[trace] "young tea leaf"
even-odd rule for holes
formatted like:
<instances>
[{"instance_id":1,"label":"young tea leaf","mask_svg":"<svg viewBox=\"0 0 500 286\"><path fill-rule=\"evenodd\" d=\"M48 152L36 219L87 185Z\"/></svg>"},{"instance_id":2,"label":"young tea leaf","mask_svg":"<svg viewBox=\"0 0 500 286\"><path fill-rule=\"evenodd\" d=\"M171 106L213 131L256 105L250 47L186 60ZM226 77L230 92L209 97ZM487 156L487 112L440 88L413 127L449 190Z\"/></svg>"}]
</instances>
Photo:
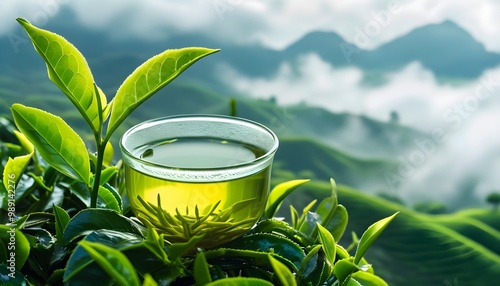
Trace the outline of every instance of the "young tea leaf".
<instances>
[{"instance_id":1,"label":"young tea leaf","mask_svg":"<svg viewBox=\"0 0 500 286\"><path fill-rule=\"evenodd\" d=\"M367 250L373 243L383 231L396 216L400 212L398 212L371 225L363 234L358 245L355 256L354 261L357 265Z\"/></svg>"},{"instance_id":2,"label":"young tea leaf","mask_svg":"<svg viewBox=\"0 0 500 286\"><path fill-rule=\"evenodd\" d=\"M119 171L118 167L114 166L110 166L103 170L101 173L99 185L103 185L109 181L113 175L114 175Z\"/></svg>"},{"instance_id":3,"label":"young tea leaf","mask_svg":"<svg viewBox=\"0 0 500 286\"><path fill-rule=\"evenodd\" d=\"M15 123L25 136L31 141L42 157L46 161L55 169L71 178L88 184L90 180L90 164L87 149L83 141L78 135L64 120L59 117L39 109L29 107L19 104L14 104L11 108Z\"/></svg>"},{"instance_id":4,"label":"young tea leaf","mask_svg":"<svg viewBox=\"0 0 500 286\"><path fill-rule=\"evenodd\" d=\"M352 277L362 285L365 286L388 286L387 282L386 282L381 278L377 276L372 273L361 271L359 271L352 274Z\"/></svg>"},{"instance_id":5,"label":"young tea leaf","mask_svg":"<svg viewBox=\"0 0 500 286\"><path fill-rule=\"evenodd\" d=\"M139 279L135 270L132 264L124 254L118 250L102 244L83 240L79 243L89 254L94 260L118 285L131 286L140 285Z\"/></svg>"},{"instance_id":6,"label":"young tea leaf","mask_svg":"<svg viewBox=\"0 0 500 286\"><path fill-rule=\"evenodd\" d=\"M340 283L337 285L346 285L348 282L352 273L354 273L360 270L359 267L348 258L349 259L344 259L340 260L335 264L334 269L334 273L336 277Z\"/></svg>"},{"instance_id":7,"label":"young tea leaf","mask_svg":"<svg viewBox=\"0 0 500 286\"><path fill-rule=\"evenodd\" d=\"M336 254L336 244L334 239L331 233L325 228L318 223L317 225L318 231L318 235L322 244L323 249L326 255L326 258L332 269L335 262Z\"/></svg>"},{"instance_id":8,"label":"young tea leaf","mask_svg":"<svg viewBox=\"0 0 500 286\"><path fill-rule=\"evenodd\" d=\"M282 202L288 195L301 185L309 181L310 180L292 180L278 185L274 187L269 196L266 206L264 216L266 219L270 219L274 216Z\"/></svg>"},{"instance_id":9,"label":"young tea leaf","mask_svg":"<svg viewBox=\"0 0 500 286\"><path fill-rule=\"evenodd\" d=\"M199 48L192 47L172 50L167 50L162 53L151 58L141 65L130 75L125 80L118 90L114 98L107 130L106 138L110 138L111 135L130 113L146 100L177 77L185 70L197 61L202 58L219 51L215 49Z\"/></svg>"},{"instance_id":10,"label":"young tea leaf","mask_svg":"<svg viewBox=\"0 0 500 286\"><path fill-rule=\"evenodd\" d=\"M34 153L31 153L26 155L15 157L14 159L10 158L8 160L4 167L3 174L3 183L6 190L13 191L16 187L20 180Z\"/></svg>"},{"instance_id":11,"label":"young tea leaf","mask_svg":"<svg viewBox=\"0 0 500 286\"><path fill-rule=\"evenodd\" d=\"M107 188L103 186L99 186L98 194L99 198L103 201L107 208L114 210L120 213L122 210L122 203L121 196L117 195L118 194L116 190L110 186Z\"/></svg>"},{"instance_id":12,"label":"young tea leaf","mask_svg":"<svg viewBox=\"0 0 500 286\"><path fill-rule=\"evenodd\" d=\"M212 282L211 275L210 276L209 266L206 260L204 253L199 253L196 257L194 263L194 277L197 285L203 285Z\"/></svg>"},{"instance_id":13,"label":"young tea leaf","mask_svg":"<svg viewBox=\"0 0 500 286\"><path fill-rule=\"evenodd\" d=\"M25 150L28 154L33 153L34 151L34 147L33 145L23 133L19 132L14 130L13 132L18 140L20 144Z\"/></svg>"},{"instance_id":14,"label":"young tea leaf","mask_svg":"<svg viewBox=\"0 0 500 286\"><path fill-rule=\"evenodd\" d=\"M323 226L330 231L336 241L340 241L341 238L346 228L348 221L348 214L346 208L342 205L338 205L333 209L324 208L323 202L332 198L326 198L321 204L315 212L323 218L321 224Z\"/></svg>"},{"instance_id":15,"label":"young tea leaf","mask_svg":"<svg viewBox=\"0 0 500 286\"><path fill-rule=\"evenodd\" d=\"M309 280L309 275L314 272L315 269L322 266L318 265L321 263L318 260L318 254L322 247L321 245L315 245L308 253L304 259L302 261L300 267L297 272L297 276L299 281L302 280Z\"/></svg>"},{"instance_id":16,"label":"young tea leaf","mask_svg":"<svg viewBox=\"0 0 500 286\"><path fill-rule=\"evenodd\" d=\"M62 208L56 205L53 205L53 211L55 218L56 236L59 242L62 241L63 237L64 230L69 222L70 218L67 212Z\"/></svg>"},{"instance_id":17,"label":"young tea leaf","mask_svg":"<svg viewBox=\"0 0 500 286\"><path fill-rule=\"evenodd\" d=\"M288 267L270 255L269 256L269 260L275 274L282 285L294 286L298 285L293 274Z\"/></svg>"},{"instance_id":18,"label":"young tea leaf","mask_svg":"<svg viewBox=\"0 0 500 286\"><path fill-rule=\"evenodd\" d=\"M89 67L83 55L69 42L64 38L54 33L36 27L24 19L19 18L17 20L27 33L36 50L46 63L49 79L53 81L77 108L93 131L95 133L101 129L102 124L101 119L102 110L99 107L100 104L103 108L106 106L106 98L102 92L98 95L95 94L94 87L94 80Z\"/></svg>"},{"instance_id":19,"label":"young tea leaf","mask_svg":"<svg viewBox=\"0 0 500 286\"><path fill-rule=\"evenodd\" d=\"M156 282L149 273L146 273L144 276L144 280L142 286L158 286L158 284Z\"/></svg>"},{"instance_id":20,"label":"young tea leaf","mask_svg":"<svg viewBox=\"0 0 500 286\"><path fill-rule=\"evenodd\" d=\"M29 163L34 154L34 147L32 143L27 139L25 135L20 132L14 130L13 132L16 137L19 141L22 147L26 150L28 154L18 156L13 159L9 157L7 162L4 167L3 174L3 182L5 189L11 191L16 188L21 178L21 177Z\"/></svg>"},{"instance_id":21,"label":"young tea leaf","mask_svg":"<svg viewBox=\"0 0 500 286\"><path fill-rule=\"evenodd\" d=\"M104 152L103 164L106 166L110 166L114 157L114 148L111 142L108 141L106 144Z\"/></svg>"}]
</instances>

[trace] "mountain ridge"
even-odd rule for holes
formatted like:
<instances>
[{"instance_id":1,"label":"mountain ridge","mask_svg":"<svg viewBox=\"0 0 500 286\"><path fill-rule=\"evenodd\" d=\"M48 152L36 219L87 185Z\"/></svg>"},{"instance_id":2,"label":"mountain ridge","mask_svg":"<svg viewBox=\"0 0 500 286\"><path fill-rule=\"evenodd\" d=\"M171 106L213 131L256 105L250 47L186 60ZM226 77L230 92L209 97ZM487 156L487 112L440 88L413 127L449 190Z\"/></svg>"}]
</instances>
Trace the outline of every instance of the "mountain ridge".
<instances>
[{"instance_id":1,"label":"mountain ridge","mask_svg":"<svg viewBox=\"0 0 500 286\"><path fill-rule=\"evenodd\" d=\"M141 41L133 39L110 39L104 31L97 31L84 28L71 17L56 16L46 25L48 29L64 36L80 49L89 62L98 63L102 66L107 66L111 72L119 59L111 57L109 54L123 55L123 63L119 64L127 70L135 69L135 64L168 48L178 48L186 46L203 46L223 49L219 53L201 61L196 69L186 71L185 78L191 78L220 89L220 78L216 70L223 62L243 74L254 77L267 77L275 74L283 63L293 62L298 56L313 52L335 67L354 66L366 71L385 72L398 70L412 62L418 61L437 76L443 78L461 78L470 79L477 78L484 70L500 65L500 53L489 52L463 28L451 21L427 25L415 29L373 50L365 50L347 41L336 32L324 31L315 31L308 33L282 50L271 49L258 44L240 45L219 41L197 33L173 36L165 40L151 41ZM13 38L5 37L0 43L0 60L3 64L0 68L0 73L9 74L21 70L20 75L27 74L27 70L33 69L33 62L38 64L40 60L32 48L22 30L18 27L13 34L20 43L16 46L12 44ZM356 52L348 56L342 49L342 44L352 45ZM136 57L137 60L129 61L130 57Z\"/></svg>"}]
</instances>

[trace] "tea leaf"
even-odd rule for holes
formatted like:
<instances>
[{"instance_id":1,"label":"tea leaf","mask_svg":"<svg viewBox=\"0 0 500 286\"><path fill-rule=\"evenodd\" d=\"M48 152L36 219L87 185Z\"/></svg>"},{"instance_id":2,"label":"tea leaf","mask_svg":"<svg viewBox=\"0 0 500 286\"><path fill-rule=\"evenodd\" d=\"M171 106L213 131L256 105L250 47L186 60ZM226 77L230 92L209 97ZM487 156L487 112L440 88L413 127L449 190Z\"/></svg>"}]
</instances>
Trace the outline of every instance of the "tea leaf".
<instances>
[{"instance_id":1,"label":"tea leaf","mask_svg":"<svg viewBox=\"0 0 500 286\"><path fill-rule=\"evenodd\" d=\"M16 188L20 180L34 153L34 147L32 143L27 139L25 135L15 130L14 133L21 145L28 153L28 154L15 157L13 159L9 157L3 171L3 183L7 191L11 191ZM7 199L7 197L4 198Z\"/></svg>"},{"instance_id":2,"label":"tea leaf","mask_svg":"<svg viewBox=\"0 0 500 286\"><path fill-rule=\"evenodd\" d=\"M62 243L64 246L80 235L85 235L95 230L104 229L120 231L134 234L141 235L140 231L131 220L126 217L121 215L114 211L105 209L84 209L75 215L69 222L64 232Z\"/></svg>"},{"instance_id":3,"label":"tea leaf","mask_svg":"<svg viewBox=\"0 0 500 286\"><path fill-rule=\"evenodd\" d=\"M158 271L165 272L165 266L169 263L158 256L155 250L151 250L151 244L140 236L124 232L104 229L105 230L97 230L92 232L83 239L86 241L95 242L118 250L127 256L128 260L132 263L136 271L141 275L148 273L158 273ZM64 276L64 281L69 285L111 285L113 281L106 274L98 264L92 262L94 261L89 255L81 246L77 246L72 253L66 266L66 270ZM171 272L175 269L180 269L170 264L168 271ZM85 284L80 282L85 280Z\"/></svg>"},{"instance_id":4,"label":"tea leaf","mask_svg":"<svg viewBox=\"0 0 500 286\"><path fill-rule=\"evenodd\" d=\"M13 191L16 187L20 180L33 155L33 153L25 155L16 157L13 159L8 157L8 160L4 167L3 174L3 182L5 189L9 191Z\"/></svg>"},{"instance_id":5,"label":"tea leaf","mask_svg":"<svg viewBox=\"0 0 500 286\"><path fill-rule=\"evenodd\" d=\"M293 274L288 267L287 267L282 263L270 255L269 256L269 260L273 269L275 274L282 285L287 285L292 286L297 285L295 278Z\"/></svg>"},{"instance_id":6,"label":"tea leaf","mask_svg":"<svg viewBox=\"0 0 500 286\"><path fill-rule=\"evenodd\" d=\"M8 267L6 264L0 264L0 276L2 280L3 285L20 285L22 286L29 285L24 275L20 272L16 270L16 271L12 272ZM0 241L0 246L2 246L1 243Z\"/></svg>"},{"instance_id":7,"label":"tea leaf","mask_svg":"<svg viewBox=\"0 0 500 286\"><path fill-rule=\"evenodd\" d=\"M333 236L336 242L340 240L346 228L348 220L348 215L346 210L344 206L338 204L337 191L337 187L335 181L331 178L330 182L332 186L331 191L331 196L324 199L317 207L316 212L321 218L321 225L328 229Z\"/></svg>"},{"instance_id":8,"label":"tea leaf","mask_svg":"<svg viewBox=\"0 0 500 286\"><path fill-rule=\"evenodd\" d=\"M298 268L297 276L299 281L299 283L301 279L307 280L308 276L317 268L319 263L318 260L318 254L322 247L321 245L315 245L308 253L306 256L302 261L299 270Z\"/></svg>"},{"instance_id":9,"label":"tea leaf","mask_svg":"<svg viewBox=\"0 0 500 286\"><path fill-rule=\"evenodd\" d=\"M318 230L318 234L324 251L326 255L326 258L332 269L335 262L336 254L336 244L334 239L331 233L325 228L318 223L317 226Z\"/></svg>"},{"instance_id":10,"label":"tea leaf","mask_svg":"<svg viewBox=\"0 0 500 286\"><path fill-rule=\"evenodd\" d=\"M388 286L387 281L386 283L383 279L372 273L361 271L359 271L352 274L352 277L362 285L365 286Z\"/></svg>"},{"instance_id":11,"label":"tea leaf","mask_svg":"<svg viewBox=\"0 0 500 286\"><path fill-rule=\"evenodd\" d=\"M166 263L170 261L164 249L164 237L159 235L157 231L153 228L148 228L147 231L146 240L144 240L144 244L157 258Z\"/></svg>"},{"instance_id":12,"label":"tea leaf","mask_svg":"<svg viewBox=\"0 0 500 286\"><path fill-rule=\"evenodd\" d=\"M20 145L25 149L28 154L32 153L34 152L34 148L33 144L29 141L23 133L13 130L16 137L19 141Z\"/></svg>"},{"instance_id":13,"label":"tea leaf","mask_svg":"<svg viewBox=\"0 0 500 286\"><path fill-rule=\"evenodd\" d=\"M313 216L319 217L314 213L310 213L310 211L315 204L316 204L317 200L316 199L312 201L307 205L307 206L303 208L302 213L298 220L297 225L297 230L298 230L311 236L311 232L313 231L316 226L316 221L311 222L309 221L311 216L315 217ZM304 223L309 223L305 225L304 224Z\"/></svg>"},{"instance_id":14,"label":"tea leaf","mask_svg":"<svg viewBox=\"0 0 500 286\"><path fill-rule=\"evenodd\" d=\"M306 256L303 249L298 245L289 239L281 236L265 233L259 233L257 234L250 234L240 238L226 245L228 247L235 249L248 250L252 250L264 252L271 252L280 256L293 263L297 270Z\"/></svg>"},{"instance_id":15,"label":"tea leaf","mask_svg":"<svg viewBox=\"0 0 500 286\"><path fill-rule=\"evenodd\" d=\"M340 260L335 264L334 269L334 273L339 282L340 282L339 285L346 285L348 282L352 273L359 271L359 267L353 262L352 262L349 257L348 259L344 259Z\"/></svg>"},{"instance_id":16,"label":"tea leaf","mask_svg":"<svg viewBox=\"0 0 500 286\"><path fill-rule=\"evenodd\" d=\"M368 249L373 243L389 224L399 213L398 212L373 224L364 232L361 238L357 248L354 260L354 263L357 264L363 256Z\"/></svg>"},{"instance_id":17,"label":"tea leaf","mask_svg":"<svg viewBox=\"0 0 500 286\"><path fill-rule=\"evenodd\" d=\"M284 199L299 186L309 181L310 180L292 180L278 185L274 187L269 196L265 210L264 216L266 219L270 219L274 216L281 204Z\"/></svg>"},{"instance_id":18,"label":"tea leaf","mask_svg":"<svg viewBox=\"0 0 500 286\"><path fill-rule=\"evenodd\" d=\"M356 280L352 278L351 278L345 282L344 285L345 286L365 286L365 285L360 283Z\"/></svg>"},{"instance_id":19,"label":"tea leaf","mask_svg":"<svg viewBox=\"0 0 500 286\"><path fill-rule=\"evenodd\" d=\"M110 119L105 139L110 137L111 135L130 113L146 100L162 88L173 80L185 70L201 58L219 51L215 49L199 48L192 47L172 50L167 50L162 53L151 58L141 65L130 75L125 80L119 88L113 100L113 105L111 109Z\"/></svg>"},{"instance_id":20,"label":"tea leaf","mask_svg":"<svg viewBox=\"0 0 500 286\"><path fill-rule=\"evenodd\" d=\"M30 244L28 240L24 234L18 229L5 225L0 225L0 246L3 246L1 250L7 250L7 247L12 238L10 237L15 237L15 266L16 270L20 270L26 261L29 255L30 251ZM8 258L5 257L6 260L1 259L2 263L7 261ZM10 254L8 252L4 252L4 255ZM0 256L2 256L2 252L0 252ZM4 258L4 257L0 257L0 259Z\"/></svg>"},{"instance_id":21,"label":"tea leaf","mask_svg":"<svg viewBox=\"0 0 500 286\"><path fill-rule=\"evenodd\" d=\"M36 27L24 19L18 18L17 20L26 31L35 49L46 63L49 79L54 82L75 106L82 115L94 133L100 130L102 125L102 111L99 107L100 105L104 108L106 105L106 98L101 90L97 96L94 89L94 80L88 64L82 54L71 43L61 36L51 32Z\"/></svg>"},{"instance_id":22,"label":"tea leaf","mask_svg":"<svg viewBox=\"0 0 500 286\"><path fill-rule=\"evenodd\" d=\"M179 258L187 253L193 249L197 243L198 243L203 239L203 235L197 235L199 236L194 236L189 238L189 241L185 242L180 242L171 244L168 248L169 250L169 258L173 260Z\"/></svg>"},{"instance_id":23,"label":"tea leaf","mask_svg":"<svg viewBox=\"0 0 500 286\"><path fill-rule=\"evenodd\" d=\"M54 204L53 207L53 211L55 218L56 236L59 242L61 242L63 238L64 229L65 229L70 219L70 218L67 212L62 208Z\"/></svg>"},{"instance_id":24,"label":"tea leaf","mask_svg":"<svg viewBox=\"0 0 500 286\"><path fill-rule=\"evenodd\" d=\"M73 179L89 184L90 178L90 164L87 149L83 141L78 135L64 120L59 117L39 109L24 106L20 104L14 104L11 108L16 125L33 144L43 158L55 169Z\"/></svg>"},{"instance_id":25,"label":"tea leaf","mask_svg":"<svg viewBox=\"0 0 500 286\"><path fill-rule=\"evenodd\" d=\"M292 226L293 228L298 229L299 216L298 212L293 205L290 205L289 208L290 208L291 218Z\"/></svg>"},{"instance_id":26,"label":"tea leaf","mask_svg":"<svg viewBox=\"0 0 500 286\"><path fill-rule=\"evenodd\" d=\"M105 204L107 208L120 212L122 211L121 206L122 208L122 202L121 197L114 188L108 185L108 188L103 186L99 186L98 195L102 200Z\"/></svg>"},{"instance_id":27,"label":"tea leaf","mask_svg":"<svg viewBox=\"0 0 500 286\"><path fill-rule=\"evenodd\" d=\"M104 155L103 164L106 166L112 165L111 164L114 157L114 148L111 142L109 140L106 144L104 151Z\"/></svg>"},{"instance_id":28,"label":"tea leaf","mask_svg":"<svg viewBox=\"0 0 500 286\"><path fill-rule=\"evenodd\" d=\"M102 244L83 240L78 244L84 248L99 266L112 278L120 285L140 285L140 283L135 269L127 257L120 251Z\"/></svg>"},{"instance_id":29,"label":"tea leaf","mask_svg":"<svg viewBox=\"0 0 500 286\"><path fill-rule=\"evenodd\" d=\"M346 228L348 220L348 214L346 208L342 205L335 204L335 199L331 197L328 197L321 202L315 212L322 217L321 225L328 229L334 237L335 241L340 241L341 238Z\"/></svg>"},{"instance_id":30,"label":"tea leaf","mask_svg":"<svg viewBox=\"0 0 500 286\"><path fill-rule=\"evenodd\" d=\"M101 172L100 181L99 183L101 186L108 182L111 178L114 175L118 172L119 168L115 166L111 166L105 169Z\"/></svg>"},{"instance_id":31,"label":"tea leaf","mask_svg":"<svg viewBox=\"0 0 500 286\"><path fill-rule=\"evenodd\" d=\"M206 286L270 286L274 285L270 282L260 279L256 278L232 277L234 278L230 278L220 279L205 285Z\"/></svg>"},{"instance_id":32,"label":"tea leaf","mask_svg":"<svg viewBox=\"0 0 500 286\"><path fill-rule=\"evenodd\" d=\"M209 269L209 266L206 260L204 253L199 253L196 257L194 263L194 277L197 285L203 285L211 282L212 281Z\"/></svg>"},{"instance_id":33,"label":"tea leaf","mask_svg":"<svg viewBox=\"0 0 500 286\"><path fill-rule=\"evenodd\" d=\"M144 280L142 286L158 286L158 284L156 282L149 273L146 273L144 276Z\"/></svg>"}]
</instances>

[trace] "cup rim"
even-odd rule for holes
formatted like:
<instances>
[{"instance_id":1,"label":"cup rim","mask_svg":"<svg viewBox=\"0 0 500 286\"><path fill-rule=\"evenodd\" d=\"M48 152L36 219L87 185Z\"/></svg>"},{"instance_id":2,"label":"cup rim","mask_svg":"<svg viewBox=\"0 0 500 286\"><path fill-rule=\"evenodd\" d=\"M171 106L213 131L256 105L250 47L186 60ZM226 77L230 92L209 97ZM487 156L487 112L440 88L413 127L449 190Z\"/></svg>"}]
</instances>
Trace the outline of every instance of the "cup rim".
<instances>
[{"instance_id":1,"label":"cup rim","mask_svg":"<svg viewBox=\"0 0 500 286\"><path fill-rule=\"evenodd\" d=\"M221 171L248 167L257 165L273 158L274 153L277 151L279 144L279 140L276 134L268 127L258 122L244 118L232 116L205 114L186 114L182 115L166 116L144 121L129 128L121 137L119 143L120 149L122 153L122 160L126 156L137 163L147 166L155 168L174 170L177 172L202 172ZM143 159L133 154L127 147L125 143L126 138L135 132L151 126L154 126L165 123L174 122L176 121L207 121L220 122L224 121L242 125L245 125L260 129L270 135L273 141L273 146L262 155L256 158L246 162L226 166L202 168L195 168L172 166L151 162Z\"/></svg>"}]
</instances>

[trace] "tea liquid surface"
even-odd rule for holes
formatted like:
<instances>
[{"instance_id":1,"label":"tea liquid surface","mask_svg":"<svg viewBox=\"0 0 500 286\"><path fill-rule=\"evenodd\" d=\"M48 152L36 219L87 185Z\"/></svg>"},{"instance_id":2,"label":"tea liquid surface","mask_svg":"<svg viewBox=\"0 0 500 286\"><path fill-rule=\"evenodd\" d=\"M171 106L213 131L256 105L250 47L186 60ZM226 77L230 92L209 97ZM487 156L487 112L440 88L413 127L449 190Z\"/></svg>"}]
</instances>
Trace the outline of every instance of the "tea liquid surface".
<instances>
[{"instance_id":1,"label":"tea liquid surface","mask_svg":"<svg viewBox=\"0 0 500 286\"><path fill-rule=\"evenodd\" d=\"M126 166L127 187L131 204L137 216L145 223L150 223L167 235L167 239L174 241L186 241L190 235L185 233L185 220L189 221L195 226L200 217L209 216L206 222L211 222L211 226L202 226L211 228L211 235L223 240L225 236L231 235L231 231L246 231L260 218L265 207L269 187L270 175L270 165L261 171L246 177L231 179L231 171L229 167L227 179L217 181L197 182L185 182L152 176L145 170L136 170ZM264 151L254 147L236 142L206 138L194 138L184 139L178 139L154 143L136 150L136 156L140 156L143 160L171 168L188 169L204 169L228 167L249 162L263 155ZM158 210L168 216L164 218L158 218ZM196 229L191 229L193 235Z\"/></svg>"}]
</instances>

